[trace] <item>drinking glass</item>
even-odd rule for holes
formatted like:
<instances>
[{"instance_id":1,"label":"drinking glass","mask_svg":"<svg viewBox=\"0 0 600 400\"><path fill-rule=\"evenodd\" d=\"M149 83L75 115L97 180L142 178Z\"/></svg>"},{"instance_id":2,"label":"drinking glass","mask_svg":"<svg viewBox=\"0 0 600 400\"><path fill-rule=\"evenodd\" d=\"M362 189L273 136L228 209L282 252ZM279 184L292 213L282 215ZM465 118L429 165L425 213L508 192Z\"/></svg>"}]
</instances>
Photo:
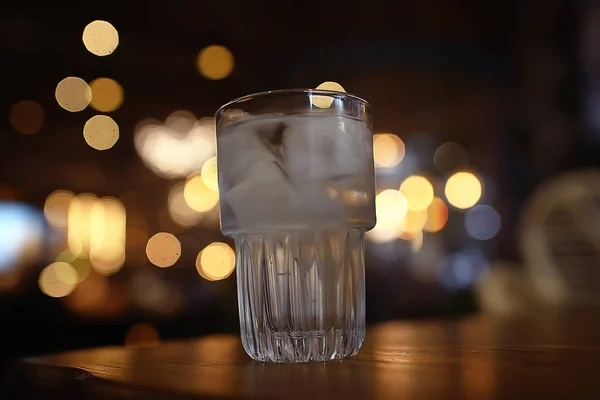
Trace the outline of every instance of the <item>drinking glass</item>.
<instances>
[{"instance_id":1,"label":"drinking glass","mask_svg":"<svg viewBox=\"0 0 600 400\"><path fill-rule=\"evenodd\" d=\"M362 346L365 334L365 296L364 233L375 225L373 145L370 105L354 95L333 91L294 89L273 91L249 95L232 101L221 107L216 113L218 170L220 197L221 231L235 240L238 302L242 344L253 360L277 362L302 362L338 359L357 354Z\"/></svg>"}]
</instances>

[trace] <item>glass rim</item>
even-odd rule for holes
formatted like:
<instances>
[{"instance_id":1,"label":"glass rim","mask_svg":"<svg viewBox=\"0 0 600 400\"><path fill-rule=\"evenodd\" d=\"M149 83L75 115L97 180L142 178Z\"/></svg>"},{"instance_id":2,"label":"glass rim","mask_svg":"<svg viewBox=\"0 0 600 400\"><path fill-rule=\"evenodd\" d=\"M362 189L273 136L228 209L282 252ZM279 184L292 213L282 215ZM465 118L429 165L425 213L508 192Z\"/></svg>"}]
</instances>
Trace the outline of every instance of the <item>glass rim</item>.
<instances>
[{"instance_id":1,"label":"glass rim","mask_svg":"<svg viewBox=\"0 0 600 400\"><path fill-rule=\"evenodd\" d=\"M370 107L370 103L362 98L350 93L332 90L302 88L301 88L294 89L280 89L257 92L245 95L234 99L226 103L217 109L215 113L215 117L223 110L235 104L253 99L259 97L264 97L270 95L291 94L301 93L319 95L339 95L353 99L358 101L369 107Z\"/></svg>"}]
</instances>

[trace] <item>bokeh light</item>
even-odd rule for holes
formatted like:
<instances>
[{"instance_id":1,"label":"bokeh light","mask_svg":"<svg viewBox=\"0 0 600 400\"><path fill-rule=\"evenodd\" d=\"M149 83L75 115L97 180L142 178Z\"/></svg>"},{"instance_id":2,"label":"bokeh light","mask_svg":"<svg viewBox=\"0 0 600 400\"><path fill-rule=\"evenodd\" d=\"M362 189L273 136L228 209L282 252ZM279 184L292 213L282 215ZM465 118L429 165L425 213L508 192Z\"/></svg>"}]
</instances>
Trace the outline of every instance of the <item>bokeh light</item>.
<instances>
[{"instance_id":1,"label":"bokeh light","mask_svg":"<svg viewBox=\"0 0 600 400\"><path fill-rule=\"evenodd\" d=\"M188 205L185 199L184 193L185 183L183 182L179 182L170 189L168 199L168 209L170 217L175 223L181 226L186 227L197 225L204 218L204 213L195 210Z\"/></svg>"},{"instance_id":2,"label":"bokeh light","mask_svg":"<svg viewBox=\"0 0 600 400\"><path fill-rule=\"evenodd\" d=\"M196 67L201 74L208 79L213 80L218 80L223 79L230 75L234 67L234 59L233 55L226 47L219 45L211 45L201 50L198 55L196 61Z\"/></svg>"},{"instance_id":3,"label":"bokeh light","mask_svg":"<svg viewBox=\"0 0 600 400\"><path fill-rule=\"evenodd\" d=\"M378 194L375 200L377 221L376 225L371 231L367 232L367 238L374 242L386 242L394 240L401 230L403 221L408 211L406 199L399 191L391 189L387 189Z\"/></svg>"},{"instance_id":4,"label":"bokeh light","mask_svg":"<svg viewBox=\"0 0 600 400\"><path fill-rule=\"evenodd\" d=\"M403 181L400 187L400 191L406 200L408 209L412 211L419 211L426 210L433 201L434 193L433 187L429 181L424 177L415 175L409 177Z\"/></svg>"},{"instance_id":5,"label":"bokeh light","mask_svg":"<svg viewBox=\"0 0 600 400\"><path fill-rule=\"evenodd\" d=\"M328 90L332 91L345 92L345 90L342 86L342 85L336 82L332 81L325 81L317 86L316 89L323 90Z\"/></svg>"},{"instance_id":6,"label":"bokeh light","mask_svg":"<svg viewBox=\"0 0 600 400\"><path fill-rule=\"evenodd\" d=\"M49 195L46 199L44 206L44 214L46 219L51 226L58 229L66 229L68 224L68 213L70 204L75 195L72 192L64 190L57 190Z\"/></svg>"},{"instance_id":7,"label":"bokeh light","mask_svg":"<svg viewBox=\"0 0 600 400\"><path fill-rule=\"evenodd\" d=\"M175 236L169 233L163 232L159 232L150 238L146 246L146 253L149 261L156 266L163 268L169 267L175 264L181 255L181 244Z\"/></svg>"},{"instance_id":8,"label":"bokeh light","mask_svg":"<svg viewBox=\"0 0 600 400\"><path fill-rule=\"evenodd\" d=\"M148 237L146 230L139 226L128 226L126 232L127 242L127 246L133 248L138 248L143 246L147 243Z\"/></svg>"},{"instance_id":9,"label":"bokeh light","mask_svg":"<svg viewBox=\"0 0 600 400\"><path fill-rule=\"evenodd\" d=\"M114 80L109 78L102 77L94 80L89 84L92 92L92 96L90 106L101 112L111 112L117 110L123 102L123 90L120 84Z\"/></svg>"},{"instance_id":10,"label":"bokeh light","mask_svg":"<svg viewBox=\"0 0 600 400\"><path fill-rule=\"evenodd\" d=\"M469 235L474 238L480 240L488 240L494 237L499 231L501 227L501 218L498 212L492 207L488 205L476 205L467 212L465 219L465 227Z\"/></svg>"},{"instance_id":11,"label":"bokeh light","mask_svg":"<svg viewBox=\"0 0 600 400\"><path fill-rule=\"evenodd\" d=\"M189 207L199 212L207 212L217 205L219 198L219 196L217 192L209 188L204 182L203 176L194 176L186 181L184 189L184 198Z\"/></svg>"},{"instance_id":12,"label":"bokeh light","mask_svg":"<svg viewBox=\"0 0 600 400\"><path fill-rule=\"evenodd\" d=\"M91 222L91 214L97 199L96 195L84 193L73 198L69 204L68 215L67 240L70 252L77 257L89 257L91 232L92 231Z\"/></svg>"},{"instance_id":13,"label":"bokeh light","mask_svg":"<svg viewBox=\"0 0 600 400\"><path fill-rule=\"evenodd\" d=\"M201 176L204 183L208 188L218 192L218 185L217 162L217 157L213 156L206 161L203 165L201 171Z\"/></svg>"},{"instance_id":14,"label":"bokeh light","mask_svg":"<svg viewBox=\"0 0 600 400\"><path fill-rule=\"evenodd\" d=\"M0 292L9 291L15 288L19 284L20 278L20 274L18 270L14 270L7 273L0 274Z\"/></svg>"},{"instance_id":15,"label":"bokeh light","mask_svg":"<svg viewBox=\"0 0 600 400\"><path fill-rule=\"evenodd\" d=\"M417 253L422 249L424 242L424 236L422 231L420 231L410 240L410 244L411 252L413 253Z\"/></svg>"},{"instance_id":16,"label":"bokeh light","mask_svg":"<svg viewBox=\"0 0 600 400\"><path fill-rule=\"evenodd\" d=\"M398 227L397 237L404 240L410 240L416 237L421 234L427 220L427 212L424 210L412 211L410 209L400 223Z\"/></svg>"},{"instance_id":17,"label":"bokeh light","mask_svg":"<svg viewBox=\"0 0 600 400\"><path fill-rule=\"evenodd\" d=\"M405 153L405 146L402 140L396 135L384 133L385 134L378 134L374 135L373 151L375 167L380 168L392 168L396 166L404 159Z\"/></svg>"},{"instance_id":18,"label":"bokeh light","mask_svg":"<svg viewBox=\"0 0 600 400\"><path fill-rule=\"evenodd\" d=\"M63 303L68 310L78 315L87 316L112 316L118 314L123 309L123 296L111 289L109 278L93 272L86 280L78 285L73 292L63 299Z\"/></svg>"},{"instance_id":19,"label":"bokeh light","mask_svg":"<svg viewBox=\"0 0 600 400\"><path fill-rule=\"evenodd\" d=\"M78 275L78 282L82 282L87 279L91 271L91 267L90 260L86 258L80 258L75 255L68 249L62 252L56 257L55 262L62 262L70 264L76 271Z\"/></svg>"},{"instance_id":20,"label":"bokeh light","mask_svg":"<svg viewBox=\"0 0 600 400\"><path fill-rule=\"evenodd\" d=\"M126 334L125 339L125 347L130 348L139 348L154 347L159 345L160 341L160 337L156 329L151 325L147 323L136 323L129 328Z\"/></svg>"},{"instance_id":21,"label":"bokeh light","mask_svg":"<svg viewBox=\"0 0 600 400\"><path fill-rule=\"evenodd\" d=\"M216 154L215 135L215 124L213 118L202 118L196 122L192 113L177 111L169 116L164 125L157 121L146 121L139 124L135 130L135 143L136 149L146 165L159 176L169 179L179 177L186 177L201 170L206 160Z\"/></svg>"},{"instance_id":22,"label":"bokeh light","mask_svg":"<svg viewBox=\"0 0 600 400\"><path fill-rule=\"evenodd\" d=\"M480 200L482 193L482 185L479 179L474 174L467 172L458 172L450 177L446 183L445 188L445 194L449 203L455 207L461 209L466 209L472 207Z\"/></svg>"},{"instance_id":23,"label":"bokeh light","mask_svg":"<svg viewBox=\"0 0 600 400\"><path fill-rule=\"evenodd\" d=\"M319 108L327 108L331 106L333 102L334 98L330 96L316 95L311 95L310 100L311 104ZM332 91L345 92L345 90L339 83L331 81L327 81L318 85L316 89L321 90L327 90Z\"/></svg>"},{"instance_id":24,"label":"bokeh light","mask_svg":"<svg viewBox=\"0 0 600 400\"><path fill-rule=\"evenodd\" d=\"M463 146L454 142L448 142L439 146L435 151L433 160L436 168L443 173L447 173L467 165L469 157L467 152Z\"/></svg>"},{"instance_id":25,"label":"bokeh light","mask_svg":"<svg viewBox=\"0 0 600 400\"><path fill-rule=\"evenodd\" d=\"M42 246L44 238L44 224L42 215L38 210L26 204L10 201L0 201L0 276L6 276L9 272L16 271L18 266L28 263L32 263L36 261L42 250Z\"/></svg>"},{"instance_id":26,"label":"bokeh light","mask_svg":"<svg viewBox=\"0 0 600 400\"><path fill-rule=\"evenodd\" d=\"M85 125L83 131L83 135L86 142L89 146L97 150L106 150L111 148L115 145L119 138L119 128L116 122L110 117L103 115L95 115L88 120Z\"/></svg>"},{"instance_id":27,"label":"bokeh light","mask_svg":"<svg viewBox=\"0 0 600 400\"><path fill-rule=\"evenodd\" d=\"M67 249L58 254L55 260L57 262L63 262L70 263L74 262L77 258L77 255L73 254L70 250Z\"/></svg>"},{"instance_id":28,"label":"bokeh light","mask_svg":"<svg viewBox=\"0 0 600 400\"><path fill-rule=\"evenodd\" d=\"M214 242L209 245L198 254L196 261L196 268L199 274L204 278L211 281L224 279L231 275L235 268L235 254L232 248L227 244L219 242Z\"/></svg>"},{"instance_id":29,"label":"bokeh light","mask_svg":"<svg viewBox=\"0 0 600 400\"><path fill-rule=\"evenodd\" d=\"M18 132L24 134L34 134L39 132L42 128L44 124L45 114L43 107L39 104L33 101L27 100L23 100L14 104L11 108L9 114L9 121L12 127Z\"/></svg>"},{"instance_id":30,"label":"bokeh light","mask_svg":"<svg viewBox=\"0 0 600 400\"><path fill-rule=\"evenodd\" d=\"M110 197L103 197L97 201L93 208L90 217L91 236L90 237L90 254L89 258L93 268L102 275L110 275L119 271L125 263L126 237L126 211L124 206L118 199Z\"/></svg>"},{"instance_id":31,"label":"bokeh light","mask_svg":"<svg viewBox=\"0 0 600 400\"><path fill-rule=\"evenodd\" d=\"M442 199L438 197L434 197L433 201L427 210L427 220L423 228L426 232L437 232L443 229L447 222L448 218L448 207Z\"/></svg>"},{"instance_id":32,"label":"bokeh light","mask_svg":"<svg viewBox=\"0 0 600 400\"><path fill-rule=\"evenodd\" d=\"M56 262L52 264L52 266L54 275L58 281L66 284L73 285L77 285L79 282L79 276L76 270L73 266L68 263L64 262Z\"/></svg>"},{"instance_id":33,"label":"bokeh light","mask_svg":"<svg viewBox=\"0 0 600 400\"><path fill-rule=\"evenodd\" d=\"M106 21L100 20L95 20L87 25L84 29L82 37L84 45L88 51L97 56L106 56L112 54L116 49L119 43L119 37L118 32L113 25Z\"/></svg>"},{"instance_id":34,"label":"bokeh light","mask_svg":"<svg viewBox=\"0 0 600 400\"><path fill-rule=\"evenodd\" d=\"M67 77L59 82L55 91L55 97L59 105L64 109L71 112L78 112L83 110L90 104L92 97L92 92L90 86L82 79L78 77Z\"/></svg>"},{"instance_id":35,"label":"bokeh light","mask_svg":"<svg viewBox=\"0 0 600 400\"><path fill-rule=\"evenodd\" d=\"M383 191L376 196L376 204L377 216L394 224L399 223L403 220L407 213L407 202L404 196L399 191L391 189L388 189Z\"/></svg>"},{"instance_id":36,"label":"bokeh light","mask_svg":"<svg viewBox=\"0 0 600 400\"><path fill-rule=\"evenodd\" d=\"M439 270L441 284L446 287L452 289L463 289L471 286L482 278L489 267L489 262L481 251L473 249L466 249L454 254L448 255L444 258L440 271Z\"/></svg>"},{"instance_id":37,"label":"bokeh light","mask_svg":"<svg viewBox=\"0 0 600 400\"><path fill-rule=\"evenodd\" d=\"M67 237L70 253L79 258L89 259L92 267L98 272L104 275L110 275L119 271L123 266L125 259L126 235L126 211L120 200L110 197L98 198L91 194L81 194L72 199L69 207Z\"/></svg>"},{"instance_id":38,"label":"bokeh light","mask_svg":"<svg viewBox=\"0 0 600 400\"><path fill-rule=\"evenodd\" d=\"M38 283L42 292L50 297L58 298L67 296L74 290L78 282L78 276L76 271L70 264L62 262L56 262L49 265L42 270L39 276Z\"/></svg>"},{"instance_id":39,"label":"bokeh light","mask_svg":"<svg viewBox=\"0 0 600 400\"><path fill-rule=\"evenodd\" d=\"M194 114L189 111L185 110L177 110L172 113L165 119L164 126L168 127L170 131L173 131L178 137L182 137L192 131L196 122L196 118Z\"/></svg>"}]
</instances>

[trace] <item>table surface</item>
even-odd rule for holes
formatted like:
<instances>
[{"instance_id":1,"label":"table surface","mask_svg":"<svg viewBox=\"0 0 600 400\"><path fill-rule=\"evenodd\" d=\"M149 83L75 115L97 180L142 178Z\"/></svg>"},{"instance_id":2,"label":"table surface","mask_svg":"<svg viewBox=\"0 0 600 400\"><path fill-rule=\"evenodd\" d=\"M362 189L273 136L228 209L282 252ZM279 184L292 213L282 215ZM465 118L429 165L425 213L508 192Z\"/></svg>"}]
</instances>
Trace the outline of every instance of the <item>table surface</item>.
<instances>
[{"instance_id":1,"label":"table surface","mask_svg":"<svg viewBox=\"0 0 600 400\"><path fill-rule=\"evenodd\" d=\"M1 387L15 398L35 398L122 399L145 398L168 399L219 398L244 399L447 399L510 399L559 398L579 399L600 398L600 326L597 312L591 317L572 314L530 317L523 320L498 320L477 316L454 320L395 321L370 327L362 353L352 359L322 363L296 364L262 364L251 361L244 353L238 337L230 335L217 335L194 340L165 342L157 347L133 349L114 347L85 350L21 360L6 373Z\"/></svg>"}]
</instances>

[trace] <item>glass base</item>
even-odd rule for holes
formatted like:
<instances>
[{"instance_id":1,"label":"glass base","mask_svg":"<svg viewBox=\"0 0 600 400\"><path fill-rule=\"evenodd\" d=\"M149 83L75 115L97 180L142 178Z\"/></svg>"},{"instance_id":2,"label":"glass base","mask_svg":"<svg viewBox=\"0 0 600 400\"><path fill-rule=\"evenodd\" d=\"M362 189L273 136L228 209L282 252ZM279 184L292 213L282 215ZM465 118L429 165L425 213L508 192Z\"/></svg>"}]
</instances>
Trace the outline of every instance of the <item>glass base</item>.
<instances>
[{"instance_id":1,"label":"glass base","mask_svg":"<svg viewBox=\"0 0 600 400\"><path fill-rule=\"evenodd\" d=\"M238 298L242 343L249 356L255 360L263 362L306 362L339 359L357 354L362 346L365 332L364 241L364 233L356 229L344 230L270 232L262 234L239 234L235 236L237 259Z\"/></svg>"}]
</instances>

